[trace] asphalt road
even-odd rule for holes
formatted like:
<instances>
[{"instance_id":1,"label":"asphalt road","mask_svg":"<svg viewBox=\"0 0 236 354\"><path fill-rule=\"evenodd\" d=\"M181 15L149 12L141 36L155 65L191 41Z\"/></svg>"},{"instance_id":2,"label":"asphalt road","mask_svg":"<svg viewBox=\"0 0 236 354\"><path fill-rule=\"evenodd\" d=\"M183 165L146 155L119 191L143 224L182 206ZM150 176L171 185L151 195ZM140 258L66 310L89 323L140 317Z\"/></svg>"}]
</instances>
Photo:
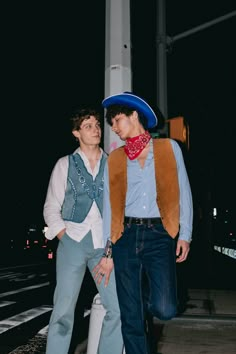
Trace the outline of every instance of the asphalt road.
<instances>
[{"instance_id":1,"label":"asphalt road","mask_svg":"<svg viewBox=\"0 0 236 354\"><path fill-rule=\"evenodd\" d=\"M0 354L7 354L18 348L24 347L24 352L34 353L36 347L40 347L45 346L45 340L47 327L52 309L53 295L55 284L55 264L47 262L36 263L6 267L0 268L0 309ZM79 296L76 309L74 331L71 344L71 351L74 352L76 346L86 338L88 329L89 316L84 317L85 310L90 309L95 292L90 276L86 273L80 296ZM81 323L83 323L82 329L78 332L78 324L81 328ZM27 346L30 348L28 352Z\"/></svg>"}]
</instances>

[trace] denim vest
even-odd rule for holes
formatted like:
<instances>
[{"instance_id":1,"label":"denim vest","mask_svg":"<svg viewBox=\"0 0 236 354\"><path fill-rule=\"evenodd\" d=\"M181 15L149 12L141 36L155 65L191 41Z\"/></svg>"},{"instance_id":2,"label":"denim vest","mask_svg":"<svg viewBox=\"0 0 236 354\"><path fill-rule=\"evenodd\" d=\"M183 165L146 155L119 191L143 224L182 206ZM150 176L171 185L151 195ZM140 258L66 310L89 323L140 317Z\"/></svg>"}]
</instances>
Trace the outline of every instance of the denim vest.
<instances>
[{"instance_id":1,"label":"denim vest","mask_svg":"<svg viewBox=\"0 0 236 354\"><path fill-rule=\"evenodd\" d=\"M103 176L106 157L103 153L100 163L99 171L94 181L93 177L87 170L82 159L79 154L72 154L68 156L69 162L67 182L67 188L66 186L65 196L62 208L62 218L65 220L80 223L84 221L89 212L94 201L95 201L102 216L103 198L103 188L104 180Z\"/></svg>"}]
</instances>

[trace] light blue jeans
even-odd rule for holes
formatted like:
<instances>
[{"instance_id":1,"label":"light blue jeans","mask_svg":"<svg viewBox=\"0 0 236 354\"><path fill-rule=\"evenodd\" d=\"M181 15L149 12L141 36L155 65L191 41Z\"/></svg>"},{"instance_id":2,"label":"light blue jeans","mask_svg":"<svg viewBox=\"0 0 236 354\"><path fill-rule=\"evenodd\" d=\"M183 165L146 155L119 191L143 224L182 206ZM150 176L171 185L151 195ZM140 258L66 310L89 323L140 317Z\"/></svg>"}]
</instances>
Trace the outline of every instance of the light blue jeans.
<instances>
[{"instance_id":1,"label":"light blue jeans","mask_svg":"<svg viewBox=\"0 0 236 354\"><path fill-rule=\"evenodd\" d=\"M87 265L91 273L94 266L101 260L104 249L94 249L93 245L91 232L89 232L80 243L71 239L66 233L59 242L57 251L56 268L56 287L54 295L54 302L53 311L50 320L49 327L46 350L46 354L67 354L69 349L73 328L75 308ZM112 271L108 286L104 288L104 280L99 286L96 284L103 305L106 310L106 314L104 318L98 348L97 354L122 354L123 346L123 341L121 331L120 312L117 298L114 271Z\"/></svg>"}]
</instances>

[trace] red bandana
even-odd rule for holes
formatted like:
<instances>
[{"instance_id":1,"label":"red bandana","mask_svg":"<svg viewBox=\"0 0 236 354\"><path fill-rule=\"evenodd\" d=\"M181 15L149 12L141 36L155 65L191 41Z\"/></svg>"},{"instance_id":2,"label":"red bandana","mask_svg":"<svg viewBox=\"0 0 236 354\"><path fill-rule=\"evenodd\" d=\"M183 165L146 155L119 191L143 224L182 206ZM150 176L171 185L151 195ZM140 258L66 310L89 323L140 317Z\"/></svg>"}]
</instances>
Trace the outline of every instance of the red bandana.
<instances>
[{"instance_id":1,"label":"red bandana","mask_svg":"<svg viewBox=\"0 0 236 354\"><path fill-rule=\"evenodd\" d=\"M139 156L140 154L149 142L151 138L150 132L146 131L144 133L132 138L128 138L126 141L126 146L125 144L124 150L129 159L132 160Z\"/></svg>"}]
</instances>

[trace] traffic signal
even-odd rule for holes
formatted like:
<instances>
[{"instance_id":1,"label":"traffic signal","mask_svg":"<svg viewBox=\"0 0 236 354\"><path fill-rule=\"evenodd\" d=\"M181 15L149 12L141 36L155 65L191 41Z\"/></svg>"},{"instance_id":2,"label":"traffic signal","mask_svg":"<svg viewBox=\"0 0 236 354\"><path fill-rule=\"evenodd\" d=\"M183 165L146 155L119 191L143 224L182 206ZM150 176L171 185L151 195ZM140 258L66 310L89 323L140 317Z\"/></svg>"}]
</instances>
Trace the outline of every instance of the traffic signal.
<instances>
[{"instance_id":1,"label":"traffic signal","mask_svg":"<svg viewBox=\"0 0 236 354\"><path fill-rule=\"evenodd\" d=\"M181 142L185 144L188 150L189 148L189 126L184 117L180 116L178 117L176 117L168 119L167 121L169 129L169 137L173 139Z\"/></svg>"}]
</instances>

